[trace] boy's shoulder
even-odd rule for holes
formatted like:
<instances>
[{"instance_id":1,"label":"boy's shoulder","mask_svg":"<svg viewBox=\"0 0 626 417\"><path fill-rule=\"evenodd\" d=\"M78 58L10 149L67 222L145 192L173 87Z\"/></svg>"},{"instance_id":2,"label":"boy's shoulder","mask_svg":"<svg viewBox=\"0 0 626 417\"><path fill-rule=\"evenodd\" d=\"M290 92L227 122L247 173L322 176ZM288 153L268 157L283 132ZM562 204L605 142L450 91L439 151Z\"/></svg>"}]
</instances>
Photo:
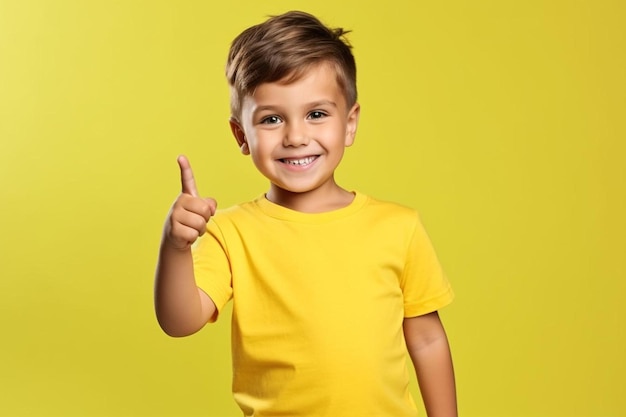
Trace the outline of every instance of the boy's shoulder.
<instances>
[{"instance_id":1,"label":"boy's shoulder","mask_svg":"<svg viewBox=\"0 0 626 417\"><path fill-rule=\"evenodd\" d=\"M413 230L417 227L421 227L421 218L417 209L408 206L400 203L370 197L369 209L367 214L371 222L383 223L392 228Z\"/></svg>"},{"instance_id":2,"label":"boy's shoulder","mask_svg":"<svg viewBox=\"0 0 626 417\"><path fill-rule=\"evenodd\" d=\"M395 213L398 215L414 216L417 215L417 210L406 205L399 203L391 201L380 199L373 197L368 197L370 201L371 208L379 210L387 211Z\"/></svg>"},{"instance_id":3,"label":"boy's shoulder","mask_svg":"<svg viewBox=\"0 0 626 417\"><path fill-rule=\"evenodd\" d=\"M219 208L214 216L215 218L231 219L257 211L259 204L265 198L264 194L254 198L254 199L242 202L229 206L225 208Z\"/></svg>"}]
</instances>

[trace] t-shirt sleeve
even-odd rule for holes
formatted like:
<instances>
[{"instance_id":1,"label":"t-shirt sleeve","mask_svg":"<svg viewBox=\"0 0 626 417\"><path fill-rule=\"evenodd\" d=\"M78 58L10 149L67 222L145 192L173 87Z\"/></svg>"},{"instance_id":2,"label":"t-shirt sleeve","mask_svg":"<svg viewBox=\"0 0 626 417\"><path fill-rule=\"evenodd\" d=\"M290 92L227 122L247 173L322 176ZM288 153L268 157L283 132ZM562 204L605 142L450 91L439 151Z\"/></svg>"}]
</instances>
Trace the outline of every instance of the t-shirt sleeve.
<instances>
[{"instance_id":1,"label":"t-shirt sleeve","mask_svg":"<svg viewBox=\"0 0 626 417\"><path fill-rule=\"evenodd\" d=\"M197 286L205 292L212 300L220 313L232 296L232 284L231 271L226 242L223 234L216 222L211 219L207 225L207 230L205 234L196 241L192 250L194 266L194 274ZM216 316L210 321L215 321L218 317Z\"/></svg>"},{"instance_id":2,"label":"t-shirt sleeve","mask_svg":"<svg viewBox=\"0 0 626 417\"><path fill-rule=\"evenodd\" d=\"M453 300L454 296L451 286L440 264L432 244L418 216L417 216L414 230L408 248L405 266L401 279L401 283L404 299L404 317L413 317L423 315L437 310L447 305Z\"/></svg>"}]
</instances>

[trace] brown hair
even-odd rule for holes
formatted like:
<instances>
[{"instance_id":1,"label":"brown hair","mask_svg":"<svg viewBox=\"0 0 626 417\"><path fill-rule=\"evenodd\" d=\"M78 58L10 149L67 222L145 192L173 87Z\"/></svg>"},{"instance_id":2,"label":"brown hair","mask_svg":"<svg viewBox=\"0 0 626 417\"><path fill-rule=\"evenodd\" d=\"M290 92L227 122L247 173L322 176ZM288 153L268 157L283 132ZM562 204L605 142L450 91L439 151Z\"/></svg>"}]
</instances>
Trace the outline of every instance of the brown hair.
<instances>
[{"instance_id":1,"label":"brown hair","mask_svg":"<svg viewBox=\"0 0 626 417\"><path fill-rule=\"evenodd\" d=\"M299 11L292 11L281 15L271 17L263 23L248 28L235 38L231 46L227 61L226 74L231 90L231 112L234 117L240 117L241 105L244 97L253 94L255 89L262 83L282 81L288 83L298 80L312 67L323 62L331 63L335 68L339 87L343 90L348 108L354 104L357 98L355 61L350 46L344 36L349 32L341 28L330 28L321 23L319 19L307 13Z\"/></svg>"}]
</instances>

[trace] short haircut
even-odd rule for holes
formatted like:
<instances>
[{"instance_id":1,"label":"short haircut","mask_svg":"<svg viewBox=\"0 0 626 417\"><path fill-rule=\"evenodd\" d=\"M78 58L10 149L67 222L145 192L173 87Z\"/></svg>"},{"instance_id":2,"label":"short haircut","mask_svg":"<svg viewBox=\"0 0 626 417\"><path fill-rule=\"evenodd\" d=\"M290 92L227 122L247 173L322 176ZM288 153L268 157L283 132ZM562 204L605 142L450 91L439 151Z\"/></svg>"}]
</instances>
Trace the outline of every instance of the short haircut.
<instances>
[{"instance_id":1,"label":"short haircut","mask_svg":"<svg viewBox=\"0 0 626 417\"><path fill-rule=\"evenodd\" d=\"M256 88L263 83L280 82L290 83L299 79L311 68L322 63L328 63L335 67L338 86L342 89L348 109L357 101L356 74L356 66L350 45L345 36L349 32L341 28L329 28L313 15L299 11L292 11L281 15L271 17L263 23L248 28L235 38L231 46L227 61L226 74L231 90L231 115L239 119L243 100L247 95L253 95Z\"/></svg>"}]
</instances>

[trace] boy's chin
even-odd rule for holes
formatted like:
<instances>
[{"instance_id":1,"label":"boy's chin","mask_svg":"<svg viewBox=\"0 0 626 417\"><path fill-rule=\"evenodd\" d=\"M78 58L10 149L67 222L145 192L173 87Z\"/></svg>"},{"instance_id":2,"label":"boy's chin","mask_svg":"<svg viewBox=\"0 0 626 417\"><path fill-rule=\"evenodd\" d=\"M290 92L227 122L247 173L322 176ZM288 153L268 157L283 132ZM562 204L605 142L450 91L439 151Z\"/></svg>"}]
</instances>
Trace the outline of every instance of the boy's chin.
<instances>
[{"instance_id":1,"label":"boy's chin","mask_svg":"<svg viewBox=\"0 0 626 417\"><path fill-rule=\"evenodd\" d=\"M284 195L295 196L307 194L309 192L314 190L309 187L301 187L285 186L272 183L271 188L271 192L280 195Z\"/></svg>"},{"instance_id":2,"label":"boy's chin","mask_svg":"<svg viewBox=\"0 0 626 417\"><path fill-rule=\"evenodd\" d=\"M307 196L311 194L318 194L321 196L328 192L331 196L339 187L334 181L322 184L288 184L288 185L271 182L270 192L280 195L292 197Z\"/></svg>"}]
</instances>

